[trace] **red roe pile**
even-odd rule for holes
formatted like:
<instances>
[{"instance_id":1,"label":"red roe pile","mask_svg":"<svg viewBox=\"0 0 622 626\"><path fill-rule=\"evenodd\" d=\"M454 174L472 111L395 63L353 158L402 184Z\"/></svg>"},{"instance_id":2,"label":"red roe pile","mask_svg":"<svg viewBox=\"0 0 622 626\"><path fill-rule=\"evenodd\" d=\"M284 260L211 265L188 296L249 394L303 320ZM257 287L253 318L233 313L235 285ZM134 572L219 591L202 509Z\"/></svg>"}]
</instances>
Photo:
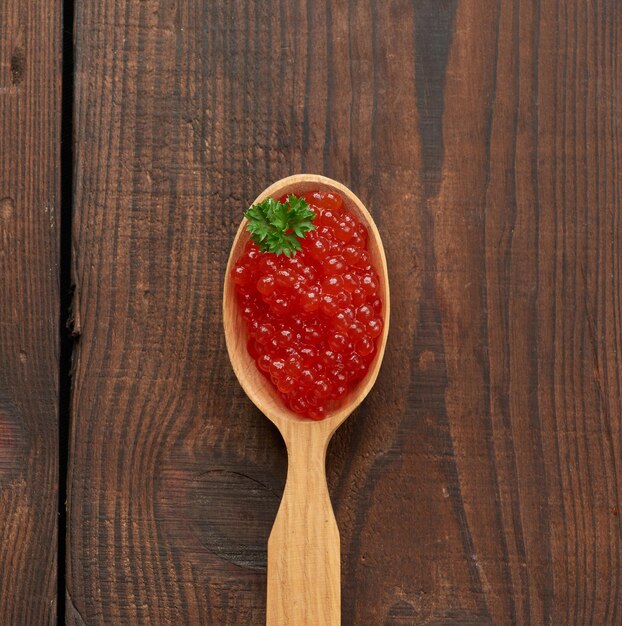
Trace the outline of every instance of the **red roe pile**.
<instances>
[{"instance_id":1,"label":"red roe pile","mask_svg":"<svg viewBox=\"0 0 622 626\"><path fill-rule=\"evenodd\" d=\"M367 248L367 229L345 207L341 197L333 192L313 191L303 195L316 215L313 224L317 229L306 233L301 249L291 258L262 251L250 240L232 271L241 313L246 322L249 336L248 350L260 370L271 380L286 403L294 412L317 421L323 419L328 411L338 407L346 393L365 376L376 351L383 324L378 274L371 264Z\"/></svg>"}]
</instances>

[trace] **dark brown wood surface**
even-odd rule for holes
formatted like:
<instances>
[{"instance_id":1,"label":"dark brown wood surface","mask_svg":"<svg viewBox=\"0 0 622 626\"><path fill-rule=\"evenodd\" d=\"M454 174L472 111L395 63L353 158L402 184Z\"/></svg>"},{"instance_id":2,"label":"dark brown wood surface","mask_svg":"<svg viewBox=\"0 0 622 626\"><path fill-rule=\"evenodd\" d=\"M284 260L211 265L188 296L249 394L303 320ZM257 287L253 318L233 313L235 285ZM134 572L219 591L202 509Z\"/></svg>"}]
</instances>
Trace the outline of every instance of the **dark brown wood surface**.
<instances>
[{"instance_id":1,"label":"dark brown wood surface","mask_svg":"<svg viewBox=\"0 0 622 626\"><path fill-rule=\"evenodd\" d=\"M67 616L69 624L165 624L260 625L264 622L266 543L286 476L285 452L280 437L244 396L229 365L221 325L221 293L226 257L242 212L261 189L282 176L303 171L326 174L349 185L369 207L382 233L389 262L394 312L385 363L374 392L336 435L328 457L329 482L342 537L343 625L451 624L616 625L622 623L622 390L621 181L619 101L622 86L621 5L613 1L568 1L210 2L206 0L76 3L75 184L73 238L76 336L69 485Z\"/></svg>"},{"instance_id":2,"label":"dark brown wood surface","mask_svg":"<svg viewBox=\"0 0 622 626\"><path fill-rule=\"evenodd\" d=\"M16 2L0 0L0 625L40 625L56 623L58 438L57 408L59 371L58 327L59 309L60 132L61 112L61 14L59 2L49 2L44 12L35 0Z\"/></svg>"}]
</instances>

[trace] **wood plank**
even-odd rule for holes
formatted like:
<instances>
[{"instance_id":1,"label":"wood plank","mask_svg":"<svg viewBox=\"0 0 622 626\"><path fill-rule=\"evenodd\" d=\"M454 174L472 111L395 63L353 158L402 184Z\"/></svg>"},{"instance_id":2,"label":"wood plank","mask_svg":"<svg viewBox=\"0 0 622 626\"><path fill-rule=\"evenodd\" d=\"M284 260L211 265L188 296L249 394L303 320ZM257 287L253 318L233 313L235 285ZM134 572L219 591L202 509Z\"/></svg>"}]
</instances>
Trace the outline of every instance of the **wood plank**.
<instances>
[{"instance_id":1,"label":"wood plank","mask_svg":"<svg viewBox=\"0 0 622 626\"><path fill-rule=\"evenodd\" d=\"M77 4L75 281L76 349L70 490L69 624L262 624L264 619L266 543L285 481L285 450L273 427L253 408L236 382L225 353L219 308L226 257L243 209L270 182L299 170L322 173L347 183L369 207L385 241L392 284L392 328L380 381L361 409L338 432L328 453L329 484L342 537L343 624L619 624L622 541L620 524L621 444L620 131L615 103L620 83L620 7L614 2L493 2L279 3L120 1Z\"/></svg>"},{"instance_id":2,"label":"wood plank","mask_svg":"<svg viewBox=\"0 0 622 626\"><path fill-rule=\"evenodd\" d=\"M0 281L2 296L0 300L0 624L56 624L56 580L58 472L58 419L57 412L59 371L58 322L60 308L58 274L60 201L61 47L61 3L52 1L44 12L35 0L0 1Z\"/></svg>"}]
</instances>

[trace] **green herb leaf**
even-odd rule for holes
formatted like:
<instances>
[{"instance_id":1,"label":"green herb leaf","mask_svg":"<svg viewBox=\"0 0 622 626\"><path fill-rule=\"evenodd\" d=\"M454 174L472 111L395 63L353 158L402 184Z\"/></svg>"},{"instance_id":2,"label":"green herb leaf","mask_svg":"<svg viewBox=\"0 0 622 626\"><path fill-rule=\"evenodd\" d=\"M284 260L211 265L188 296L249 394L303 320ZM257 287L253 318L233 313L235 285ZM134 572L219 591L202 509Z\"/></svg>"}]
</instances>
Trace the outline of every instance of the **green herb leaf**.
<instances>
[{"instance_id":1,"label":"green herb leaf","mask_svg":"<svg viewBox=\"0 0 622 626\"><path fill-rule=\"evenodd\" d=\"M248 221L247 229L251 234L251 238L260 248L261 252L270 252L276 255L284 254L289 258L302 248L300 240L304 238L306 232L317 229L312 223L316 214L310 209L308 204L303 197L298 197L292 194L284 204L269 198L258 204L254 205L244 214Z\"/></svg>"}]
</instances>

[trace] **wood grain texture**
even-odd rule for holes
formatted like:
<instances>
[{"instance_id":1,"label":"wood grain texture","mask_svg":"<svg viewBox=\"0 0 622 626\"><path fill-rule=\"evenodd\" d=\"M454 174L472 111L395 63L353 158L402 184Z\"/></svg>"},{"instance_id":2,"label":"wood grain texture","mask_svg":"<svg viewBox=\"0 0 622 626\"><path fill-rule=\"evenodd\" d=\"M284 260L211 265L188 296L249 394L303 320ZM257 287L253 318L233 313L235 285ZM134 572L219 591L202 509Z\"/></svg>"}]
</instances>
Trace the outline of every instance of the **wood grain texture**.
<instances>
[{"instance_id":1,"label":"wood grain texture","mask_svg":"<svg viewBox=\"0 0 622 626\"><path fill-rule=\"evenodd\" d=\"M10 625L56 624L56 585L58 450L58 427L57 410L59 367L58 335L59 299L58 272L60 200L61 40L61 4L52 1L44 12L34 0L19 2L0 0L0 532L0 623Z\"/></svg>"},{"instance_id":2,"label":"wood grain texture","mask_svg":"<svg viewBox=\"0 0 622 626\"><path fill-rule=\"evenodd\" d=\"M619 112L621 7L614 1L528 1L248 2L120 1L76 5L76 186L74 228L77 350L73 400L68 623L73 624L262 624L265 618L266 542L285 483L285 449L275 429L247 400L228 363L221 326L220 300L226 258L242 211L263 188L278 178L300 171L319 172L346 183L370 209L385 242L392 289L392 326L382 371L371 395L335 435L328 454L329 486L341 535L343 624L619 624L622 617L622 531L620 526L622 435Z\"/></svg>"}]
</instances>

